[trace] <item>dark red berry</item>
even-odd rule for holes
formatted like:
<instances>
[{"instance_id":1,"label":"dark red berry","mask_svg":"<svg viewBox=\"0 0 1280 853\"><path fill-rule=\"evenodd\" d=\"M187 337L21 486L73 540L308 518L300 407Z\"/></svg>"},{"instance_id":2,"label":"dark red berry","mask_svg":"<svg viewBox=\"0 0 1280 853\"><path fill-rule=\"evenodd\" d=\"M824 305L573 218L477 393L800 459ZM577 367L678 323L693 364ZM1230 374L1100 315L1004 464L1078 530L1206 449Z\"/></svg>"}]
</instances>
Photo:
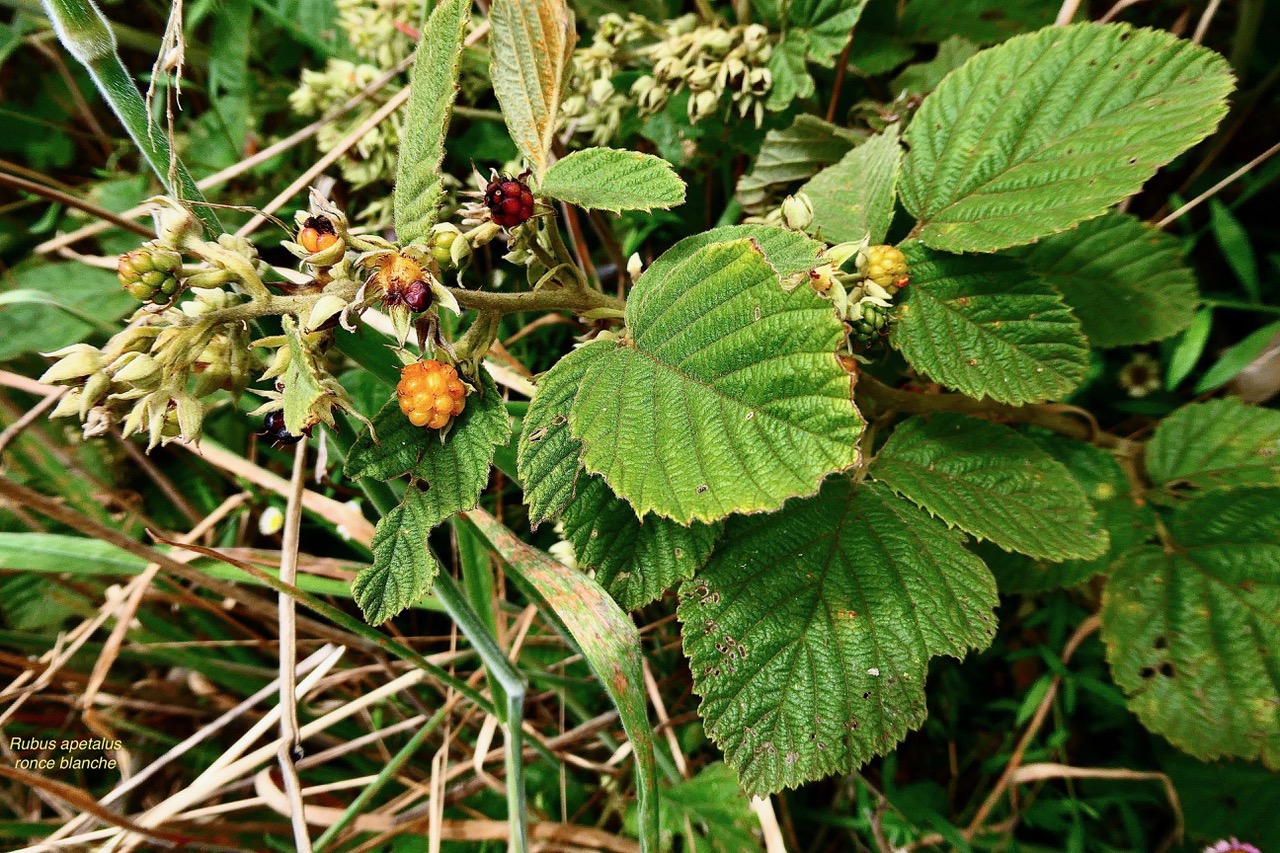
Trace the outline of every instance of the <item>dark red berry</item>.
<instances>
[{"instance_id":1,"label":"dark red berry","mask_svg":"<svg viewBox=\"0 0 1280 853\"><path fill-rule=\"evenodd\" d=\"M513 228L522 224L532 217L534 210L534 198L532 192L523 180L504 175L496 175L487 185L484 196L484 201L494 222L505 228Z\"/></svg>"},{"instance_id":2,"label":"dark red berry","mask_svg":"<svg viewBox=\"0 0 1280 853\"><path fill-rule=\"evenodd\" d=\"M415 280L405 288L401 296L402 303L412 312L419 313L425 310L431 303L431 293L427 284L421 280Z\"/></svg>"}]
</instances>

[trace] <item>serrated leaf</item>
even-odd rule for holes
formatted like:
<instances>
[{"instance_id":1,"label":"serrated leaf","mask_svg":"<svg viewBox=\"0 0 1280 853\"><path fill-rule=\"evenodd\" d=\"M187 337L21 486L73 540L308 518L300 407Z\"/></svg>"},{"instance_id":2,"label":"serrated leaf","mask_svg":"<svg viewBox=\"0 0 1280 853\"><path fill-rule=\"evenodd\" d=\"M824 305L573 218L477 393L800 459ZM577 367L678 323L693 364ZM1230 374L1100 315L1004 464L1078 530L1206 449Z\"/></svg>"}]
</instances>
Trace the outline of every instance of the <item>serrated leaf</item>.
<instances>
[{"instance_id":1,"label":"serrated leaf","mask_svg":"<svg viewBox=\"0 0 1280 853\"><path fill-rule=\"evenodd\" d=\"M449 514L441 515L439 505L420 489L410 486L405 493L404 500L380 520L376 528L371 548L375 563L359 572L352 585L352 594L369 624L378 625L403 611L429 592L440 567L427 545L430 531Z\"/></svg>"},{"instance_id":2,"label":"serrated leaf","mask_svg":"<svg viewBox=\"0 0 1280 853\"><path fill-rule=\"evenodd\" d=\"M1052 286L1030 277L1020 265L1002 258L947 255L914 245L905 248L912 275L892 330L891 342L915 368L941 383L975 398L984 396L1015 405L1065 397L1083 381L1088 367L1088 346L1075 317Z\"/></svg>"},{"instance_id":3,"label":"serrated leaf","mask_svg":"<svg viewBox=\"0 0 1280 853\"><path fill-rule=\"evenodd\" d=\"M564 536L573 544L579 569L594 571L596 580L627 610L633 610L660 598L665 591L690 578L708 559L721 530L721 524L693 523L688 527L655 515L639 519L630 504L615 495L599 476L591 476L584 479L575 495L564 510Z\"/></svg>"},{"instance_id":4,"label":"serrated leaf","mask_svg":"<svg viewBox=\"0 0 1280 853\"><path fill-rule=\"evenodd\" d=\"M1095 347L1113 347L1140 344L1167 338L1185 329L1192 320L1200 298L1194 273L1183 262L1178 240L1128 214L1113 211L1071 230L1010 252L1037 275L1056 286L1081 323L1083 331Z\"/></svg>"},{"instance_id":5,"label":"serrated leaf","mask_svg":"<svg viewBox=\"0 0 1280 853\"><path fill-rule=\"evenodd\" d=\"M895 189L902 153L896 125L891 125L885 132L874 137L851 151L836 164L821 171L801 189L811 200L814 211L812 230L830 243L862 240L869 235L871 244L882 244L891 223L894 211Z\"/></svg>"},{"instance_id":6,"label":"serrated leaf","mask_svg":"<svg viewBox=\"0 0 1280 853\"><path fill-rule=\"evenodd\" d=\"M1170 547L1143 546L1127 555L1114 570L1103 596L1102 633L1115 682L1129 695L1129 706L1144 724L1203 761L1228 755L1261 760L1274 770L1280 766L1280 574L1280 489L1250 489L1207 494L1185 507L1168 524Z\"/></svg>"},{"instance_id":7,"label":"serrated leaf","mask_svg":"<svg viewBox=\"0 0 1280 853\"><path fill-rule=\"evenodd\" d=\"M931 247L953 251L991 251L1031 242L1096 216L1139 189L1164 164L1211 133L1224 114L1234 78L1222 56L1163 31L1090 23L1048 29L1015 38L979 54L946 78L922 104L904 136L909 148L901 183L902 202L921 222L920 238Z\"/></svg>"},{"instance_id":8,"label":"serrated leaf","mask_svg":"<svg viewBox=\"0 0 1280 853\"><path fill-rule=\"evenodd\" d=\"M952 413L940 413L927 417L916 416L899 425L876 456L870 474L943 521L1008 550L1051 560L1097 558L1108 546L1107 532L1097 527L1095 514L1083 490L1066 469L1028 438L1006 426Z\"/></svg>"},{"instance_id":9,"label":"serrated leaf","mask_svg":"<svg viewBox=\"0 0 1280 853\"><path fill-rule=\"evenodd\" d=\"M537 390L524 417L518 444L517 466L532 527L560 514L576 493L581 472L580 461L581 445L570 433L568 415L588 367L598 358L609 352L611 344L602 341L591 343L566 355L538 380Z\"/></svg>"},{"instance_id":10,"label":"serrated leaf","mask_svg":"<svg viewBox=\"0 0 1280 853\"><path fill-rule=\"evenodd\" d=\"M795 100L812 97L816 90L816 83L807 68L807 58L810 52L809 38L803 31L790 31L784 35L772 49L767 65L771 81L771 85L766 106L773 112L784 110Z\"/></svg>"},{"instance_id":11,"label":"serrated leaf","mask_svg":"<svg viewBox=\"0 0 1280 853\"><path fill-rule=\"evenodd\" d=\"M1033 433L1027 437L1065 467L1074 481L1080 485L1097 514L1097 526L1108 533L1109 544L1105 553L1093 559L1050 562L1002 552L994 548L979 551L996 578L1002 592L1033 592L1073 586L1107 570L1116 559L1133 547L1151 538L1156 531L1155 515L1148 505L1132 495L1128 479L1116 459L1109 453L1087 443L1048 433Z\"/></svg>"},{"instance_id":12,"label":"serrated leaf","mask_svg":"<svg viewBox=\"0 0 1280 853\"><path fill-rule=\"evenodd\" d=\"M640 517L653 511L681 523L716 520L729 514L774 509L790 496L812 494L826 475L856 463L862 422L852 402L848 376L833 355L844 333L829 304L805 286L786 292L761 249L751 240L704 246L676 265L656 263L636 284L625 306L629 340L592 363L570 413L571 434L583 442L583 467L603 476L616 493L630 502Z\"/></svg>"},{"instance_id":13,"label":"serrated leaf","mask_svg":"<svg viewBox=\"0 0 1280 853\"><path fill-rule=\"evenodd\" d=\"M1214 489L1280 485L1280 412L1248 405L1231 398L1185 405L1160 423L1146 448L1145 456L1147 472L1152 482L1167 489L1181 488Z\"/></svg>"},{"instance_id":14,"label":"serrated leaf","mask_svg":"<svg viewBox=\"0 0 1280 853\"><path fill-rule=\"evenodd\" d=\"M346 475L354 479L367 476L382 480L390 480L407 474L430 485L423 498L441 520L455 512L473 508L487 483L496 448L507 443L511 434L510 418L492 378L481 368L480 377L481 392L469 394L463 411L442 442L440 431L414 426L402 413L394 395L373 420L376 443L368 430L362 432L352 447L346 462Z\"/></svg>"},{"instance_id":15,"label":"serrated leaf","mask_svg":"<svg viewBox=\"0 0 1280 853\"><path fill-rule=\"evenodd\" d=\"M733 225L719 227L682 239L656 259L642 274L640 281L655 281L671 275L672 271L698 251L714 244L746 239L754 241L768 262L782 278L808 272L818 266L823 245L796 231L767 225Z\"/></svg>"},{"instance_id":16,"label":"serrated leaf","mask_svg":"<svg viewBox=\"0 0 1280 853\"><path fill-rule=\"evenodd\" d=\"M927 62L913 64L904 69L890 84L890 91L896 98L908 93L922 97L933 91L950 72L958 68L979 51L978 46L966 38L952 35L939 44L936 56Z\"/></svg>"},{"instance_id":17,"label":"serrated leaf","mask_svg":"<svg viewBox=\"0 0 1280 853\"><path fill-rule=\"evenodd\" d=\"M791 29L800 29L807 35L809 43L808 59L823 67L834 67L836 59L841 53L862 13L867 0L791 0L787 7L788 18Z\"/></svg>"},{"instance_id":18,"label":"serrated leaf","mask_svg":"<svg viewBox=\"0 0 1280 853\"><path fill-rule=\"evenodd\" d=\"M853 147L865 139L865 133L838 127L815 116L802 114L788 128L771 130L767 132L751 172L739 179L735 196L740 205L749 213L763 213L770 190L810 178L823 168L837 162Z\"/></svg>"},{"instance_id":19,"label":"serrated leaf","mask_svg":"<svg viewBox=\"0 0 1280 853\"><path fill-rule=\"evenodd\" d=\"M490 42L491 54L490 77L511 137L540 180L546 171L569 65L577 38L573 15L564 0L493 0L490 9Z\"/></svg>"},{"instance_id":20,"label":"serrated leaf","mask_svg":"<svg viewBox=\"0 0 1280 853\"><path fill-rule=\"evenodd\" d=\"M522 542L517 536L482 509L468 514L468 518L510 566L513 577L527 594L543 603L545 609L570 636L618 709L619 717L634 750L640 813L639 832L644 853L659 851L658 802L654 750L645 697L640 636L633 622L597 583Z\"/></svg>"},{"instance_id":21,"label":"serrated leaf","mask_svg":"<svg viewBox=\"0 0 1280 853\"><path fill-rule=\"evenodd\" d=\"M666 209L683 204L685 197L685 184L667 161L655 156L633 151L605 148L588 148L570 154L550 167L543 180L540 190L550 197L586 208L612 211Z\"/></svg>"},{"instance_id":22,"label":"serrated leaf","mask_svg":"<svg viewBox=\"0 0 1280 853\"><path fill-rule=\"evenodd\" d=\"M398 239L405 245L425 241L436 221L444 193L440 169L444 154L444 143L457 90L464 31L470 16L471 0L446 0L435 8L422 32L411 75L411 91L402 128L394 195L394 220Z\"/></svg>"},{"instance_id":23,"label":"serrated leaf","mask_svg":"<svg viewBox=\"0 0 1280 853\"><path fill-rule=\"evenodd\" d=\"M705 568L682 588L678 615L706 730L738 773L746 791L760 795L832 774L851 772L875 755L886 753L926 716L924 682L929 658L943 654L962 657L968 649L986 647L994 634L995 583L985 566L963 547L963 537L875 483L853 484L847 477L834 477L815 498L789 502L780 513L758 517L735 517L729 521L720 547Z\"/></svg>"}]
</instances>

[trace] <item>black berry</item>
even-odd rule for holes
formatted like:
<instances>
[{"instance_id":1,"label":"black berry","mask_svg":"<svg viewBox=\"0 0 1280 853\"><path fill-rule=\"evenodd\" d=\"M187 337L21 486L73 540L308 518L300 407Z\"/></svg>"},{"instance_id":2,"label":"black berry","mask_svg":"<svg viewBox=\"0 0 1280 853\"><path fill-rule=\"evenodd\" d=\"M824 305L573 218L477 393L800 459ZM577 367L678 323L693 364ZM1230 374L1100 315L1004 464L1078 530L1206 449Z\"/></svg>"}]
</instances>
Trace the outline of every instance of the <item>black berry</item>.
<instances>
[{"instance_id":1,"label":"black berry","mask_svg":"<svg viewBox=\"0 0 1280 853\"><path fill-rule=\"evenodd\" d=\"M266 415L264 421L264 429L258 434L271 440L272 446L281 447L295 444L301 440L301 436L289 433L285 426L285 420L283 410L273 410ZM304 429L304 432L309 433L309 429Z\"/></svg>"}]
</instances>

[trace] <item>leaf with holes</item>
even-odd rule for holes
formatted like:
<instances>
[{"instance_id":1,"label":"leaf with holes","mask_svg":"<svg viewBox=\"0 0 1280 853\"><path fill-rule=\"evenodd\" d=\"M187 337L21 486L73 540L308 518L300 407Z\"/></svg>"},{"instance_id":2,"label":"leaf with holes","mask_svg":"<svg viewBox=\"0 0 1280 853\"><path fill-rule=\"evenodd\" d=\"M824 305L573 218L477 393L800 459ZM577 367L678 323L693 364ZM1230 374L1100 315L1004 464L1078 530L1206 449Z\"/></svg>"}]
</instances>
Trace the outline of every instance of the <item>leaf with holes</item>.
<instances>
[{"instance_id":1,"label":"leaf with holes","mask_svg":"<svg viewBox=\"0 0 1280 853\"><path fill-rule=\"evenodd\" d=\"M1052 286L1029 277L1019 264L999 257L970 257L942 254L913 244L906 249L912 277L892 330L891 342L915 368L941 383L975 398L984 396L1015 405L1065 397L1083 381L1088 365L1088 345L1073 314Z\"/></svg>"},{"instance_id":2,"label":"leaf with holes","mask_svg":"<svg viewBox=\"0 0 1280 853\"><path fill-rule=\"evenodd\" d=\"M963 656L969 648L985 648L994 634L995 583L986 567L963 547L963 537L878 485L835 476L814 498L792 501L774 515L731 518L721 544L706 567L682 587L678 613L706 731L723 751L749 793L760 795L835 773L849 773L877 754L884 754L926 717L924 682L929 658L939 655Z\"/></svg>"},{"instance_id":3,"label":"leaf with holes","mask_svg":"<svg viewBox=\"0 0 1280 853\"><path fill-rule=\"evenodd\" d=\"M1227 61L1217 53L1158 30L1088 23L1025 34L982 52L947 77L922 104L906 132L907 154L901 184L902 202L920 221L919 237L929 246L954 252L998 250L1051 235L1097 215L1138 190L1163 165L1210 134L1224 114L1233 79Z\"/></svg>"},{"instance_id":4,"label":"leaf with holes","mask_svg":"<svg viewBox=\"0 0 1280 853\"><path fill-rule=\"evenodd\" d=\"M642 652L639 633L632 621L595 581L566 567L521 541L514 533L481 509L466 516L511 568L511 576L528 596L542 603L545 610L572 639L618 709L619 718L634 751L640 814L639 833L644 853L656 853L660 848L658 837L658 801L654 750L643 685Z\"/></svg>"},{"instance_id":5,"label":"leaf with holes","mask_svg":"<svg viewBox=\"0 0 1280 853\"><path fill-rule=\"evenodd\" d=\"M1227 756L1258 759L1274 770L1280 767L1280 584L1280 489L1246 489L1206 494L1183 508L1168 524L1170 547L1144 546L1129 553L1114 570L1106 586L1101 614L1103 635L1114 680L1127 693L1129 706L1144 724L1202 761Z\"/></svg>"},{"instance_id":6,"label":"leaf with holes","mask_svg":"<svg viewBox=\"0 0 1280 853\"><path fill-rule=\"evenodd\" d=\"M571 153L548 169L541 186L542 192L555 199L571 203L587 209L600 209L609 211L667 209L683 204L685 197L685 184L667 161L655 156L638 152L606 148L590 148Z\"/></svg>"},{"instance_id":7,"label":"leaf with holes","mask_svg":"<svg viewBox=\"0 0 1280 853\"><path fill-rule=\"evenodd\" d=\"M1145 457L1147 471L1153 483L1166 489L1182 488L1211 489L1280 485L1280 412L1248 405L1230 398L1186 405L1160 423L1146 448Z\"/></svg>"},{"instance_id":8,"label":"leaf with holes","mask_svg":"<svg viewBox=\"0 0 1280 853\"><path fill-rule=\"evenodd\" d=\"M481 368L480 391L468 395L465 408L443 440L439 431L415 426L404 416L394 396L373 419L373 432L364 431L353 445L346 461L346 475L351 478L370 477L386 481L408 474L415 480L430 484L424 499L441 521L454 512L473 508L487 483L496 448L508 443L511 433L510 418L492 378Z\"/></svg>"},{"instance_id":9,"label":"leaf with holes","mask_svg":"<svg viewBox=\"0 0 1280 853\"><path fill-rule=\"evenodd\" d=\"M1171 337L1190 325L1200 300L1194 273L1183 262L1178 240L1130 215L1113 211L1073 229L1011 252L1035 274L1056 286L1080 321L1084 333L1096 347L1113 347L1140 344Z\"/></svg>"},{"instance_id":10,"label":"leaf with holes","mask_svg":"<svg viewBox=\"0 0 1280 853\"><path fill-rule=\"evenodd\" d=\"M1073 586L1107 570L1121 555L1155 535L1157 519L1151 508L1131 493L1129 481L1116 459L1109 453L1087 443L1048 433L1035 432L1027 437L1064 466L1074 481L1080 485L1097 514L1097 526L1107 532L1109 539L1107 551L1095 558L1051 562L1003 552L995 548L980 548L979 552L995 576L1002 592L1033 592Z\"/></svg>"},{"instance_id":11,"label":"leaf with holes","mask_svg":"<svg viewBox=\"0 0 1280 853\"><path fill-rule=\"evenodd\" d=\"M593 342L566 355L539 379L536 393L524 417L518 444L517 469L522 483L530 524L534 527L561 513L576 493L582 473L580 463L581 444L570 435L568 415L588 367L611 350L608 342Z\"/></svg>"},{"instance_id":12,"label":"leaf with holes","mask_svg":"<svg viewBox=\"0 0 1280 853\"><path fill-rule=\"evenodd\" d=\"M394 218L398 240L405 244L426 241L436 220L444 193L440 170L444 154L444 142L457 89L464 29L470 18L471 0L447 0L432 11L417 49L411 77L411 91L402 128L394 195Z\"/></svg>"},{"instance_id":13,"label":"leaf with holes","mask_svg":"<svg viewBox=\"0 0 1280 853\"><path fill-rule=\"evenodd\" d=\"M427 545L430 531L444 519L437 505L423 490L410 486L406 491L404 500L381 519L376 528L371 548L375 563L359 572L352 585L352 594L369 624L379 625L409 607L429 592L440 567Z\"/></svg>"},{"instance_id":14,"label":"leaf with holes","mask_svg":"<svg viewBox=\"0 0 1280 853\"><path fill-rule=\"evenodd\" d=\"M821 171L802 188L812 203L814 214L812 229L830 243L860 240L869 236L871 244L882 243L892 221L894 210L894 191L902 152L896 127L892 124L885 132L872 138L848 153L836 164Z\"/></svg>"},{"instance_id":15,"label":"leaf with holes","mask_svg":"<svg viewBox=\"0 0 1280 853\"><path fill-rule=\"evenodd\" d=\"M811 115L801 114L789 128L771 130L767 132L751 172L740 179L734 197L750 213L766 212L770 190L810 178L822 169L839 161L850 149L864 140L866 133L842 128Z\"/></svg>"},{"instance_id":16,"label":"leaf with holes","mask_svg":"<svg viewBox=\"0 0 1280 853\"><path fill-rule=\"evenodd\" d=\"M720 533L721 525L695 522L688 526L651 514L640 520L629 503L615 495L599 476L585 478L564 512L564 536L573 545L579 569L594 571L595 578L625 609L633 610L658 599L665 591L690 578L708 559Z\"/></svg>"},{"instance_id":17,"label":"leaf with holes","mask_svg":"<svg viewBox=\"0 0 1280 853\"><path fill-rule=\"evenodd\" d=\"M1006 426L951 413L938 413L927 418L916 416L898 427L877 455L870 475L948 524L1009 550L1051 560L1097 558L1108 548L1108 534L1097 526L1095 514L1082 488L1059 463L1027 437Z\"/></svg>"},{"instance_id":18,"label":"leaf with holes","mask_svg":"<svg viewBox=\"0 0 1280 853\"><path fill-rule=\"evenodd\" d=\"M490 9L490 77L511 137L540 180L546 171L573 48L577 40L573 14L564 0L493 0Z\"/></svg>"},{"instance_id":19,"label":"leaf with holes","mask_svg":"<svg viewBox=\"0 0 1280 853\"><path fill-rule=\"evenodd\" d=\"M572 435L583 442L583 467L599 475L642 516L652 511L681 523L717 520L731 513L774 509L791 496L814 493L825 475L855 464L862 421L852 402L849 377L834 355L844 333L829 304L805 286L786 292L762 250L750 239L704 246L676 264L657 262L636 284L626 304L627 339L590 366L570 413Z\"/></svg>"}]
</instances>

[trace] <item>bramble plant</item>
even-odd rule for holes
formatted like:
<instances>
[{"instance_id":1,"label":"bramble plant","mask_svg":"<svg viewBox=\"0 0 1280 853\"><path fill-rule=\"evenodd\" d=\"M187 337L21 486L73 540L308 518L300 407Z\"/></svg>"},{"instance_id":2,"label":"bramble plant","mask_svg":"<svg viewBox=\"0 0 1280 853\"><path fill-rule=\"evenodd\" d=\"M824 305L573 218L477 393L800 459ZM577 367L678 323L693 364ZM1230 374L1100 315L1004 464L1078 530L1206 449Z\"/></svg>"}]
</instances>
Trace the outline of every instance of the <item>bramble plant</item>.
<instances>
[{"instance_id":1,"label":"bramble plant","mask_svg":"<svg viewBox=\"0 0 1280 853\"><path fill-rule=\"evenodd\" d=\"M483 19L468 0L443 0L421 25L406 103L383 165L363 159L365 192L394 168L395 192L357 212L314 190L284 243L297 268L269 265L249 240L226 233L166 149L151 152L171 194L155 200L155 238L119 257L119 284L143 305L102 347L80 342L60 351L42 379L71 386L52 415L80 418L86 435L146 434L149 446L199 441L208 407L230 396L257 394L266 438L283 446L364 420L357 438L340 440L344 477L361 482L382 514L352 594L369 625L380 625L424 598L443 577L431 533L460 513L511 560L536 598L581 597L639 653L627 615L673 592L700 720L746 792L760 796L859 768L924 723L930 660L985 649L997 631L997 593L1104 583L1098 616L1112 676L1143 725L1200 760L1230 755L1280 767L1280 414L1224 397L1185 404L1140 437L1111 434L1070 400L1106 350L1170 340L1193 324L1201 300L1174 240L1123 208L1157 172L1215 131L1227 111L1234 73L1220 54L1165 31L1102 22L1043 27L981 49L967 43L915 67L893 102L854 105L848 127L803 112L771 118L805 101L859 19L862 3L755 2L759 22L607 15L583 47L565 0L492 0ZM610 244L612 292L586 249L580 220L677 210L691 193L678 168L716 153L673 137L653 154L614 146L630 123L683 116L692 130L729 120L765 129L731 208L649 258ZM575 317L581 334L544 370L516 428L489 360L505 317L521 312ZM491 85L518 157L481 174L463 197L442 167L457 92ZM530 525L554 524L580 572L568 574L477 509L498 453L511 445ZM636 751L642 843L659 850L658 792L644 706L621 714ZM89 49L104 24L87 0L44 0L63 42L90 68L110 62ZM559 614L622 708L642 689L638 666L606 674L575 617ZM384 406L366 420L340 376L354 361L387 382ZM339 98L319 95L323 72L309 72L296 102L318 112ZM502 274L469 286L470 266L497 251ZM488 81L465 52L487 29ZM363 80L401 59L393 48Z\"/></svg>"}]
</instances>

